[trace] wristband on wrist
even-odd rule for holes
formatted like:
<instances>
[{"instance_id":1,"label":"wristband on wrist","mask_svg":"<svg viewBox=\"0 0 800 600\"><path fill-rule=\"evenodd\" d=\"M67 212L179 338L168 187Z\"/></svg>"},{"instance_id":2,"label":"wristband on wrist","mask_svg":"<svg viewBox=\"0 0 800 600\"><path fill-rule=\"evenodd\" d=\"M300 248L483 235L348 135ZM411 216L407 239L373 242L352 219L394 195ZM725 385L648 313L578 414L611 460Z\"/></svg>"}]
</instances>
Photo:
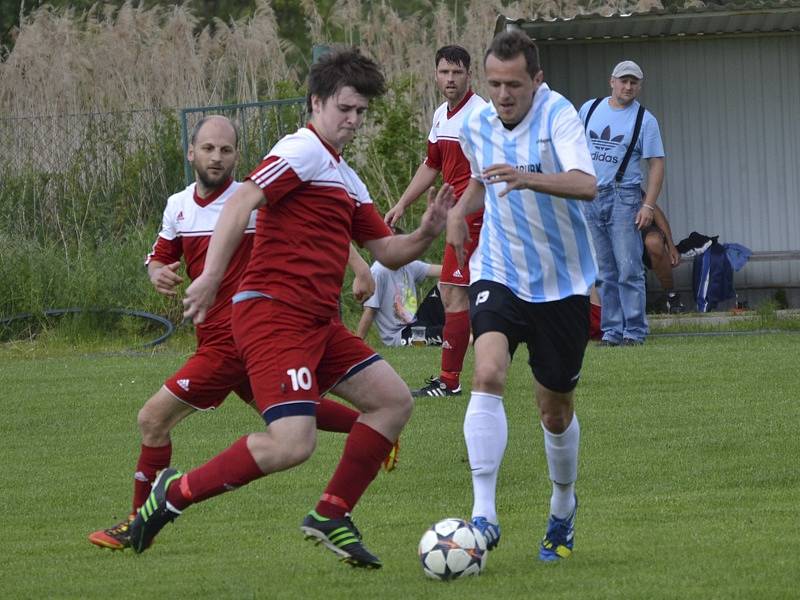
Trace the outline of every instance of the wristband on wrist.
<instances>
[{"instance_id":1,"label":"wristband on wrist","mask_svg":"<svg viewBox=\"0 0 800 600\"><path fill-rule=\"evenodd\" d=\"M655 208L653 206L645 204L643 204L643 208L646 208L653 212L655 212Z\"/></svg>"}]
</instances>

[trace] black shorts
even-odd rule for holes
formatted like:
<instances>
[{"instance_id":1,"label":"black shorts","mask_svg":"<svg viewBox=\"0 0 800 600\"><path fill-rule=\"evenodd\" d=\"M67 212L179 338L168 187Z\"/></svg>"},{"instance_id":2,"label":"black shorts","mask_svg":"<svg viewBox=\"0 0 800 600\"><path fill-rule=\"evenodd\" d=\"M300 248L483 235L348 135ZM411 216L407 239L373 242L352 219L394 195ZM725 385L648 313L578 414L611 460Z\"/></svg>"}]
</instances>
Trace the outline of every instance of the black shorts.
<instances>
[{"instance_id":1,"label":"black shorts","mask_svg":"<svg viewBox=\"0 0 800 600\"><path fill-rule=\"evenodd\" d=\"M401 342L404 346L410 344L410 340L412 335L412 327L424 326L426 330L425 336L427 345L441 346L443 343L443 329L445 321L445 314L438 287L435 284L429 291L423 300L419 307L412 323L401 330Z\"/></svg>"},{"instance_id":2,"label":"black shorts","mask_svg":"<svg viewBox=\"0 0 800 600\"><path fill-rule=\"evenodd\" d=\"M519 343L524 342L528 346L530 367L536 380L547 389L562 393L570 392L576 387L580 374L584 353L589 337L589 299L585 296L571 296L561 300L543 303L531 303L521 300L503 285L484 280L472 283L469 288L471 325L475 341L484 333L492 331L503 333L508 339L510 353L512 357Z\"/></svg>"}]
</instances>

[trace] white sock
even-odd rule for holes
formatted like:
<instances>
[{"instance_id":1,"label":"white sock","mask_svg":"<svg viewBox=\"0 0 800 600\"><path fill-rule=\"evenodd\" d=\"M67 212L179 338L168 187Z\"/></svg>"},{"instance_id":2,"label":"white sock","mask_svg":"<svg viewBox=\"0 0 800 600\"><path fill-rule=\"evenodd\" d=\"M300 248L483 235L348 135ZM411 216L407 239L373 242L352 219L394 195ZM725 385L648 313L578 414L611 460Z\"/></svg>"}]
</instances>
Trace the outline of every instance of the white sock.
<instances>
[{"instance_id":1,"label":"white sock","mask_svg":"<svg viewBox=\"0 0 800 600\"><path fill-rule=\"evenodd\" d=\"M494 523L498 522L496 507L496 486L499 469L507 443L507 423L501 396L473 391L467 409L464 422L464 433L472 476L474 499L472 517L481 516Z\"/></svg>"},{"instance_id":2,"label":"white sock","mask_svg":"<svg viewBox=\"0 0 800 600\"><path fill-rule=\"evenodd\" d=\"M571 423L562 434L553 434L542 425L544 433L544 443L550 478L553 482L550 511L553 516L562 519L566 517L573 511L575 504L575 482L577 478L578 453L580 438L580 428L577 416L573 415Z\"/></svg>"}]
</instances>

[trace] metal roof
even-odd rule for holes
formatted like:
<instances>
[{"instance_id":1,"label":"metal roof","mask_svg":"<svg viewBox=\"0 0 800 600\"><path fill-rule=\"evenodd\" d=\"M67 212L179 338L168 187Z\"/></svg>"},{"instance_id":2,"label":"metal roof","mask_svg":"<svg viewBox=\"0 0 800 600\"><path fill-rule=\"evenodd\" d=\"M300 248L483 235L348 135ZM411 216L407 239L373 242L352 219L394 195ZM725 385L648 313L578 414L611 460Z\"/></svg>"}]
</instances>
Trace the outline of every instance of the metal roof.
<instances>
[{"instance_id":1,"label":"metal roof","mask_svg":"<svg viewBox=\"0 0 800 600\"><path fill-rule=\"evenodd\" d=\"M757 34L800 31L800 0L790 0L779 5L763 6L752 3L719 5L710 4L703 8L669 9L656 9L643 13L602 15L596 14L581 14L574 17L548 20L511 19L503 15L498 16L495 29L496 33L509 28L520 28L533 40L572 40L653 38L713 35Z\"/></svg>"}]
</instances>

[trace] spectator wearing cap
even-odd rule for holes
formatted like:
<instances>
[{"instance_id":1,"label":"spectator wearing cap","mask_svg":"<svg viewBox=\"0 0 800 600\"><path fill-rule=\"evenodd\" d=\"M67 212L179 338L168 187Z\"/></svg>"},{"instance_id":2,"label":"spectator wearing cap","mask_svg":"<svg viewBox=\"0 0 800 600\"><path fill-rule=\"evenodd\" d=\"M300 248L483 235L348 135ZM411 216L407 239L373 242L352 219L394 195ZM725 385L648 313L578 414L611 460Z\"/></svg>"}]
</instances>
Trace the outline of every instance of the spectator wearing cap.
<instances>
[{"instance_id":1,"label":"spectator wearing cap","mask_svg":"<svg viewBox=\"0 0 800 600\"><path fill-rule=\"evenodd\" d=\"M642 69L634 61L626 60L614 66L610 80L611 95L601 99L588 100L580 109L579 114L585 126L587 138L597 177L598 194L594 201L582 204L593 239L599 270L598 277L602 311L602 346L643 345L649 329L645 313L646 300L645 272L642 260L643 246L641 231L652 224L664 176L664 151L657 119L648 111L643 109L640 117L640 103L636 100L641 91L644 77ZM647 184L643 186L642 159L648 163ZM636 134L637 119L641 124Z\"/></svg>"}]
</instances>

